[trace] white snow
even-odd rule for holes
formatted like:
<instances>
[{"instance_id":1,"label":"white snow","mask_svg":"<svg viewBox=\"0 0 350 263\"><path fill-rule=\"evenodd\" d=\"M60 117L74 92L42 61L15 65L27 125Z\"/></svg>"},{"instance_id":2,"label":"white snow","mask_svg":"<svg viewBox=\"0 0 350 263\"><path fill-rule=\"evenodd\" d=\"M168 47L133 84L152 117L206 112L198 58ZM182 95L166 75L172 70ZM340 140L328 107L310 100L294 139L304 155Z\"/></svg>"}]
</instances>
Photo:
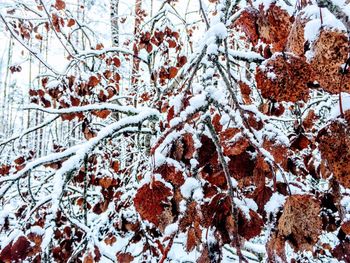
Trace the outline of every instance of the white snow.
<instances>
[{"instance_id":1,"label":"white snow","mask_svg":"<svg viewBox=\"0 0 350 263\"><path fill-rule=\"evenodd\" d=\"M264 208L267 214L276 214L279 210L284 204L286 200L286 196L284 196L276 192L277 193L273 193L273 194L268 202L266 203Z\"/></svg>"},{"instance_id":2,"label":"white snow","mask_svg":"<svg viewBox=\"0 0 350 263\"><path fill-rule=\"evenodd\" d=\"M201 185L200 181L195 178L191 177L188 177L185 181L185 183L181 186L180 190L183 197L187 198L187 199L191 197L194 190L201 187Z\"/></svg>"}]
</instances>

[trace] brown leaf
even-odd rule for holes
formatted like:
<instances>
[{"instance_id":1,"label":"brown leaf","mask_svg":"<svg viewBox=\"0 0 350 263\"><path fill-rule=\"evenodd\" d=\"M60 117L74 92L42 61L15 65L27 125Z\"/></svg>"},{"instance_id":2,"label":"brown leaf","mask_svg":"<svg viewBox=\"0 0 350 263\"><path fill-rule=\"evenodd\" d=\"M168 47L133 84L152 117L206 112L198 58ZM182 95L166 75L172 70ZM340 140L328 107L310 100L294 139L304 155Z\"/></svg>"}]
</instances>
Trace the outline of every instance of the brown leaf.
<instances>
[{"instance_id":1,"label":"brown leaf","mask_svg":"<svg viewBox=\"0 0 350 263\"><path fill-rule=\"evenodd\" d=\"M291 140L291 149L296 150L302 150L306 148L310 145L311 142L310 141L304 134L300 133Z\"/></svg>"},{"instance_id":2,"label":"brown leaf","mask_svg":"<svg viewBox=\"0 0 350 263\"><path fill-rule=\"evenodd\" d=\"M118 57L114 57L113 59L113 63L115 67L120 67L121 66L121 62L119 58Z\"/></svg>"},{"instance_id":3,"label":"brown leaf","mask_svg":"<svg viewBox=\"0 0 350 263\"><path fill-rule=\"evenodd\" d=\"M349 253L350 249L350 242L348 241L344 241L337 245L331 252L334 257L339 260L346 263L350 263Z\"/></svg>"},{"instance_id":4,"label":"brown leaf","mask_svg":"<svg viewBox=\"0 0 350 263\"><path fill-rule=\"evenodd\" d=\"M82 125L82 129L85 139L90 140L92 138L96 137L97 133L92 130L90 126L87 122L88 121L83 121Z\"/></svg>"},{"instance_id":5,"label":"brown leaf","mask_svg":"<svg viewBox=\"0 0 350 263\"><path fill-rule=\"evenodd\" d=\"M350 92L350 78L349 74L341 75L340 68L346 61L350 50L346 33L334 31L335 30L321 30L318 38L311 46L311 50L313 53L310 63L312 68L315 73L315 78L323 89L333 94L338 94L341 88L343 92Z\"/></svg>"},{"instance_id":6,"label":"brown leaf","mask_svg":"<svg viewBox=\"0 0 350 263\"><path fill-rule=\"evenodd\" d=\"M284 208L283 212L279 220L278 225L279 234L285 238L296 251L307 250L312 250L314 246L317 242L322 229L322 224L321 220L319 216L320 210L320 206L319 202L315 200L312 196L308 195L295 195L287 198Z\"/></svg>"},{"instance_id":7,"label":"brown leaf","mask_svg":"<svg viewBox=\"0 0 350 263\"><path fill-rule=\"evenodd\" d=\"M151 222L157 226L161 223L160 220L161 215L166 211L166 207L171 207L171 204L168 199L172 194L171 190L167 187L160 181L154 181L153 183L149 183L144 185L138 190L136 195L134 199L134 204L137 211L143 219Z\"/></svg>"},{"instance_id":8,"label":"brown leaf","mask_svg":"<svg viewBox=\"0 0 350 263\"><path fill-rule=\"evenodd\" d=\"M261 186L255 189L252 196L253 196L253 200L257 203L258 207L258 212L262 215L264 215L265 211L264 207L266 203L270 200L271 197L273 192L272 192L271 188L268 187L264 185L261 185Z\"/></svg>"},{"instance_id":9,"label":"brown leaf","mask_svg":"<svg viewBox=\"0 0 350 263\"><path fill-rule=\"evenodd\" d=\"M239 209L238 224L238 233L247 240L248 240L259 235L261 232L264 223L262 219L257 213L252 210L249 211L250 220L248 220L244 214Z\"/></svg>"},{"instance_id":10,"label":"brown leaf","mask_svg":"<svg viewBox=\"0 0 350 263\"><path fill-rule=\"evenodd\" d=\"M55 31L60 32L60 16L59 18L57 14L52 14L52 23L55 30Z\"/></svg>"},{"instance_id":11,"label":"brown leaf","mask_svg":"<svg viewBox=\"0 0 350 263\"><path fill-rule=\"evenodd\" d=\"M350 188L350 179L349 175L350 167L350 116L350 110L345 112L345 118L346 122L341 119L337 119L330 122L325 128L320 131L318 135L319 147L321 154L322 158L327 161L327 164L333 173L337 181L345 187Z\"/></svg>"},{"instance_id":12,"label":"brown leaf","mask_svg":"<svg viewBox=\"0 0 350 263\"><path fill-rule=\"evenodd\" d=\"M91 76L89 79L88 84L88 86L93 87L97 86L99 84L100 80L99 78L95 76Z\"/></svg>"},{"instance_id":13,"label":"brown leaf","mask_svg":"<svg viewBox=\"0 0 350 263\"><path fill-rule=\"evenodd\" d=\"M134 259L134 257L129 253L119 253L117 256L117 262L120 263L131 263Z\"/></svg>"},{"instance_id":14,"label":"brown leaf","mask_svg":"<svg viewBox=\"0 0 350 263\"><path fill-rule=\"evenodd\" d=\"M305 130L309 130L313 127L315 122L317 119L317 117L314 111L315 110L310 110L307 115L303 120L302 124Z\"/></svg>"},{"instance_id":15,"label":"brown leaf","mask_svg":"<svg viewBox=\"0 0 350 263\"><path fill-rule=\"evenodd\" d=\"M256 77L257 86L261 92L261 93L264 98L273 100L279 102L284 101L288 102L307 101L309 97L309 90L308 85L314 81L314 75L311 66L306 62L304 58L300 58L293 55L282 54L278 54L265 62L264 66L257 69Z\"/></svg>"},{"instance_id":16,"label":"brown leaf","mask_svg":"<svg viewBox=\"0 0 350 263\"><path fill-rule=\"evenodd\" d=\"M181 171L175 170L177 169L173 166L168 165L170 164L164 164L160 166L155 170L155 173L159 173L166 181L176 186L179 186L183 185L184 181L184 177Z\"/></svg>"},{"instance_id":17,"label":"brown leaf","mask_svg":"<svg viewBox=\"0 0 350 263\"><path fill-rule=\"evenodd\" d=\"M247 9L243 10L239 17L234 24L236 26L240 27L253 45L255 46L258 42L259 38L258 27L257 22L259 14L258 10L254 8L245 8Z\"/></svg>"},{"instance_id":18,"label":"brown leaf","mask_svg":"<svg viewBox=\"0 0 350 263\"><path fill-rule=\"evenodd\" d=\"M67 27L71 27L75 25L76 21L73 19L71 18L68 20Z\"/></svg>"},{"instance_id":19,"label":"brown leaf","mask_svg":"<svg viewBox=\"0 0 350 263\"><path fill-rule=\"evenodd\" d=\"M182 138L184 146L184 151L183 158L188 160L192 159L194 153L196 149L195 149L193 137L192 137L193 135L189 133L187 133L183 135Z\"/></svg>"},{"instance_id":20,"label":"brown leaf","mask_svg":"<svg viewBox=\"0 0 350 263\"><path fill-rule=\"evenodd\" d=\"M341 226L342 231L347 235L350 235L350 221L346 221L348 222L344 222Z\"/></svg>"},{"instance_id":21,"label":"brown leaf","mask_svg":"<svg viewBox=\"0 0 350 263\"><path fill-rule=\"evenodd\" d=\"M9 174L11 167L10 165L6 165L4 164L0 166L0 175L5 175Z\"/></svg>"},{"instance_id":22,"label":"brown leaf","mask_svg":"<svg viewBox=\"0 0 350 263\"><path fill-rule=\"evenodd\" d=\"M195 231L193 227L190 227L188 231L187 237L186 250L188 252L192 251L196 246L198 242L198 239L196 235Z\"/></svg>"},{"instance_id":23,"label":"brown leaf","mask_svg":"<svg viewBox=\"0 0 350 263\"><path fill-rule=\"evenodd\" d=\"M280 236L276 233L272 233L270 239L266 245L267 250L268 262L280 262L282 259L282 262L287 262L285 251L285 242L286 242L283 237Z\"/></svg>"},{"instance_id":24,"label":"brown leaf","mask_svg":"<svg viewBox=\"0 0 350 263\"><path fill-rule=\"evenodd\" d=\"M104 239L104 242L108 245L112 246L117 240L115 236L113 235L111 235Z\"/></svg>"},{"instance_id":25,"label":"brown leaf","mask_svg":"<svg viewBox=\"0 0 350 263\"><path fill-rule=\"evenodd\" d=\"M280 52L284 50L286 45L291 28L291 18L287 11L283 9L275 3L271 3L267 9L263 4L259 5L259 14L256 22L258 27L259 37L262 41L268 44L273 44L272 47L273 52Z\"/></svg>"},{"instance_id":26,"label":"brown leaf","mask_svg":"<svg viewBox=\"0 0 350 263\"><path fill-rule=\"evenodd\" d=\"M187 57L185 56L180 56L178 57L177 58L177 65L175 66L179 67L183 67L187 62Z\"/></svg>"},{"instance_id":27,"label":"brown leaf","mask_svg":"<svg viewBox=\"0 0 350 263\"><path fill-rule=\"evenodd\" d=\"M56 0L55 4L55 8L58 10L61 10L65 8L66 6L65 2L62 0Z\"/></svg>"},{"instance_id":28,"label":"brown leaf","mask_svg":"<svg viewBox=\"0 0 350 263\"><path fill-rule=\"evenodd\" d=\"M119 161L116 160L112 162L111 165L111 166L115 173L116 171L116 174L119 170Z\"/></svg>"}]
</instances>

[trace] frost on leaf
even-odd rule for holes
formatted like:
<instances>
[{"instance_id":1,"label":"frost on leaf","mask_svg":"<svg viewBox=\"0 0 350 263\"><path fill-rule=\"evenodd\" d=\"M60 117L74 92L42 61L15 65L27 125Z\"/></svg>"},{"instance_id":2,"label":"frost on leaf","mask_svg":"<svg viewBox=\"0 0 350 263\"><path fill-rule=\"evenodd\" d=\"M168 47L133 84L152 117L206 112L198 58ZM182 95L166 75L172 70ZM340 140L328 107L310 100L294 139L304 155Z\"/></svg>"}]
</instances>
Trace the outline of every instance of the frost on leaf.
<instances>
[{"instance_id":1,"label":"frost on leaf","mask_svg":"<svg viewBox=\"0 0 350 263\"><path fill-rule=\"evenodd\" d=\"M315 200L312 196L306 195L295 195L287 198L282 215L281 216L278 223L278 230L279 235L285 238L294 249L299 251L306 250L311 250L318 240L318 238L321 233L321 228L322 224L321 220L319 216L320 210L320 206L319 202Z\"/></svg>"},{"instance_id":2,"label":"frost on leaf","mask_svg":"<svg viewBox=\"0 0 350 263\"><path fill-rule=\"evenodd\" d=\"M245 215L240 211L239 210L238 217L238 233L247 240L248 240L259 235L261 232L264 223L260 216L255 212L251 209L249 212L250 219L247 219Z\"/></svg>"},{"instance_id":3,"label":"frost on leaf","mask_svg":"<svg viewBox=\"0 0 350 263\"><path fill-rule=\"evenodd\" d=\"M167 182L169 182L175 186L179 186L183 185L184 181L184 178L182 172L176 170L176 168L167 164L163 164L155 170L155 173L159 173Z\"/></svg>"},{"instance_id":4,"label":"frost on leaf","mask_svg":"<svg viewBox=\"0 0 350 263\"><path fill-rule=\"evenodd\" d=\"M260 37L262 41L268 44L272 44L272 50L275 52L279 52L284 50L290 30L292 25L291 23L291 19L287 11L278 6L273 2L265 12L263 4L259 6L259 10L260 14L258 18L257 25L258 23Z\"/></svg>"},{"instance_id":5,"label":"frost on leaf","mask_svg":"<svg viewBox=\"0 0 350 263\"><path fill-rule=\"evenodd\" d=\"M245 9L235 23L236 26L240 27L254 46L258 43L259 37L257 21L259 14L258 10L254 8L250 7Z\"/></svg>"},{"instance_id":6,"label":"frost on leaf","mask_svg":"<svg viewBox=\"0 0 350 263\"><path fill-rule=\"evenodd\" d=\"M343 75L341 72L341 67L346 61L348 57L349 50L348 37L343 33L335 31L328 31L324 30L321 31L317 40L312 44L311 49L313 55L310 61L312 68L315 73L315 77L318 82L323 89L333 94L338 93L340 89L349 92L350 90L350 78L348 74Z\"/></svg>"},{"instance_id":7,"label":"frost on leaf","mask_svg":"<svg viewBox=\"0 0 350 263\"><path fill-rule=\"evenodd\" d=\"M229 156L238 155L244 152L245 150L249 145L249 143L247 139L246 139L241 135L236 138L238 139L234 139L234 137L241 131L238 129L234 128L230 128L225 130L220 133L220 138L223 145L223 151L224 155Z\"/></svg>"},{"instance_id":8,"label":"frost on leaf","mask_svg":"<svg viewBox=\"0 0 350 263\"><path fill-rule=\"evenodd\" d=\"M308 84L313 82L313 72L309 64L302 58L289 54L277 54L266 61L263 66L259 67L257 70L256 77L257 85L260 90L263 97L269 99L280 102L283 101L290 102L307 101L309 97L309 91Z\"/></svg>"},{"instance_id":9,"label":"frost on leaf","mask_svg":"<svg viewBox=\"0 0 350 263\"><path fill-rule=\"evenodd\" d=\"M0 261L5 262L18 262L23 260L27 258L30 251L31 244L30 243L26 237L22 236L21 236L16 240L15 239L14 243L12 242L2 249L1 253L0 254Z\"/></svg>"},{"instance_id":10,"label":"frost on leaf","mask_svg":"<svg viewBox=\"0 0 350 263\"><path fill-rule=\"evenodd\" d=\"M179 161L181 160L185 162L191 159L195 151L194 142L194 141L191 134L187 133L182 136L182 137L175 141L174 142L170 151L170 157L174 159Z\"/></svg>"},{"instance_id":11,"label":"frost on leaf","mask_svg":"<svg viewBox=\"0 0 350 263\"><path fill-rule=\"evenodd\" d=\"M350 187L350 180L349 176L350 170L350 110L345 113L345 120L337 119L328 124L325 128L320 131L318 136L319 144L319 148L321 152L322 157L327 161L328 166L333 174L337 181L345 187Z\"/></svg>"},{"instance_id":12,"label":"frost on leaf","mask_svg":"<svg viewBox=\"0 0 350 263\"><path fill-rule=\"evenodd\" d=\"M348 241L344 241L337 245L332 251L332 255L340 261L342 262L349 263L350 261L349 250L350 252L350 242Z\"/></svg>"},{"instance_id":13,"label":"frost on leaf","mask_svg":"<svg viewBox=\"0 0 350 263\"><path fill-rule=\"evenodd\" d=\"M160 181L154 181L153 183L144 185L138 190L136 195L134 199L134 204L137 211L144 220L147 220L160 227L165 226L172 222L171 204L168 198L172 196L171 190L167 187Z\"/></svg>"},{"instance_id":14,"label":"frost on leaf","mask_svg":"<svg viewBox=\"0 0 350 263\"><path fill-rule=\"evenodd\" d=\"M274 3L272 3L267 10L264 10L265 7L262 5L259 6L259 10L250 7L245 9L241 14L239 18L235 23L236 26L240 27L254 46L258 43L259 39L267 44L272 44L272 48L273 52L279 52L284 50L291 27L291 20L289 15L287 11L278 6Z\"/></svg>"},{"instance_id":15,"label":"frost on leaf","mask_svg":"<svg viewBox=\"0 0 350 263\"><path fill-rule=\"evenodd\" d=\"M257 203L258 207L258 213L261 215L265 215L266 213L264 209L265 205L270 199L272 195L272 190L268 187L264 185L260 185L262 186L257 187L253 193L252 196L253 200ZM264 180L265 182L265 179Z\"/></svg>"}]
</instances>

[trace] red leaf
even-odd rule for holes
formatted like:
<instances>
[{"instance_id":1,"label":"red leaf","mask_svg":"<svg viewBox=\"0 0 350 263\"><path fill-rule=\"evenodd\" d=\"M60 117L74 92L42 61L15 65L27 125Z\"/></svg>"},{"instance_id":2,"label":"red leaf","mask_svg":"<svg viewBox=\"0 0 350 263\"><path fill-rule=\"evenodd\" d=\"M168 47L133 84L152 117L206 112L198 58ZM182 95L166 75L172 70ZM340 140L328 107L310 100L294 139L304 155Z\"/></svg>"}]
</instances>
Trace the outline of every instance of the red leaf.
<instances>
[{"instance_id":1,"label":"red leaf","mask_svg":"<svg viewBox=\"0 0 350 263\"><path fill-rule=\"evenodd\" d=\"M248 240L260 234L264 223L260 216L255 212L252 210L249 211L250 219L249 221L241 211L239 211L238 222L238 233L246 239Z\"/></svg>"},{"instance_id":2,"label":"red leaf","mask_svg":"<svg viewBox=\"0 0 350 263\"><path fill-rule=\"evenodd\" d=\"M118 57L114 57L113 59L113 63L115 67L120 67L121 63L119 58Z\"/></svg>"},{"instance_id":3,"label":"red leaf","mask_svg":"<svg viewBox=\"0 0 350 263\"><path fill-rule=\"evenodd\" d=\"M88 86L93 87L94 87L99 84L100 81L99 78L96 77L96 76L92 76L89 78L88 85Z\"/></svg>"},{"instance_id":4,"label":"red leaf","mask_svg":"<svg viewBox=\"0 0 350 263\"><path fill-rule=\"evenodd\" d=\"M55 7L57 10L61 10L65 8L66 6L65 2L62 0L56 0Z\"/></svg>"},{"instance_id":5,"label":"red leaf","mask_svg":"<svg viewBox=\"0 0 350 263\"><path fill-rule=\"evenodd\" d=\"M166 181L176 186L180 186L184 183L184 179L183 175L181 171L177 171L174 166L170 166L167 164L163 164L155 170L155 173L159 173Z\"/></svg>"},{"instance_id":6,"label":"red leaf","mask_svg":"<svg viewBox=\"0 0 350 263\"><path fill-rule=\"evenodd\" d=\"M74 19L70 18L68 21L67 26L70 27L74 26L76 22L75 21Z\"/></svg>"},{"instance_id":7,"label":"red leaf","mask_svg":"<svg viewBox=\"0 0 350 263\"><path fill-rule=\"evenodd\" d=\"M175 113L174 106L171 106L169 110L168 111L167 118L168 124L174 117Z\"/></svg>"},{"instance_id":8,"label":"red leaf","mask_svg":"<svg viewBox=\"0 0 350 263\"><path fill-rule=\"evenodd\" d=\"M272 189L264 185L260 186L261 187L256 188L253 194L253 198L256 203L257 203L258 207L258 211L261 215L265 213L264 208L265 204L269 201L272 195Z\"/></svg>"},{"instance_id":9,"label":"red leaf","mask_svg":"<svg viewBox=\"0 0 350 263\"><path fill-rule=\"evenodd\" d=\"M11 249L11 257L13 261L16 261L23 260L26 258L29 251L30 245L30 243L25 236L20 236L12 246Z\"/></svg>"},{"instance_id":10,"label":"red leaf","mask_svg":"<svg viewBox=\"0 0 350 263\"><path fill-rule=\"evenodd\" d=\"M117 161L113 161L111 165L113 170L117 173L119 170L119 162Z\"/></svg>"},{"instance_id":11,"label":"red leaf","mask_svg":"<svg viewBox=\"0 0 350 263\"><path fill-rule=\"evenodd\" d=\"M171 195L171 190L167 187L160 181L156 181L151 184L145 184L138 190L136 195L134 199L134 204L136 209L142 218L151 222L158 226L160 223L160 218L162 213L165 212L165 206L171 207L171 204L168 199Z\"/></svg>"},{"instance_id":12,"label":"red leaf","mask_svg":"<svg viewBox=\"0 0 350 263\"><path fill-rule=\"evenodd\" d=\"M179 56L177 59L177 65L175 66L180 67L181 67L186 64L187 60L187 57L185 56Z\"/></svg>"},{"instance_id":13,"label":"red leaf","mask_svg":"<svg viewBox=\"0 0 350 263\"><path fill-rule=\"evenodd\" d=\"M22 156L19 157L14 160L15 164L20 165L24 163L25 161L24 157Z\"/></svg>"},{"instance_id":14,"label":"red leaf","mask_svg":"<svg viewBox=\"0 0 350 263\"><path fill-rule=\"evenodd\" d=\"M9 173L11 166L9 165L2 164L4 165L0 166L0 175L7 175Z\"/></svg>"},{"instance_id":15,"label":"red leaf","mask_svg":"<svg viewBox=\"0 0 350 263\"><path fill-rule=\"evenodd\" d=\"M0 255L0 261L3 262L11 262L11 248L12 242L9 244L1 250Z\"/></svg>"}]
</instances>

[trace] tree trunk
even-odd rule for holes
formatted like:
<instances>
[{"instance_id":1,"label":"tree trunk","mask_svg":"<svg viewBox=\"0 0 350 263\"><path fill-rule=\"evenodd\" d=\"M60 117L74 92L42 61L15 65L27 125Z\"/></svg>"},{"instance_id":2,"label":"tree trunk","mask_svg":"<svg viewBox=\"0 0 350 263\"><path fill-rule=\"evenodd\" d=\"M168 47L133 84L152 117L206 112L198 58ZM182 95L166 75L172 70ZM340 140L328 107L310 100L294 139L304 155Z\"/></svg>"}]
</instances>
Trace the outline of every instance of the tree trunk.
<instances>
[{"instance_id":1,"label":"tree trunk","mask_svg":"<svg viewBox=\"0 0 350 263\"><path fill-rule=\"evenodd\" d=\"M116 47L119 46L119 26L118 22L119 18L118 19L119 13L119 0L110 0L110 4L111 26L111 32L112 46Z\"/></svg>"}]
</instances>

